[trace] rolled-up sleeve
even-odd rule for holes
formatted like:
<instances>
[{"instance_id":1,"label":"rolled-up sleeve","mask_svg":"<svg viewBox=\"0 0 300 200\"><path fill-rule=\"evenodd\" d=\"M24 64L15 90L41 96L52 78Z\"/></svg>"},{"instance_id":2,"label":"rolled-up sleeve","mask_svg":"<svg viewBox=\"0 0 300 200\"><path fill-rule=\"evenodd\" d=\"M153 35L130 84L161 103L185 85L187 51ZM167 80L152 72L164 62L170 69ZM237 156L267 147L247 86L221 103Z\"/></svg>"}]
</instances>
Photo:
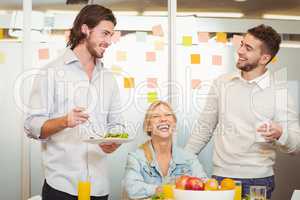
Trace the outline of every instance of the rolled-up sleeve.
<instances>
[{"instance_id":1,"label":"rolled-up sleeve","mask_svg":"<svg viewBox=\"0 0 300 200\"><path fill-rule=\"evenodd\" d=\"M49 84L51 83L48 79L48 74L46 69L44 69L39 71L39 72L36 76L33 84L29 101L27 104L25 121L24 124L25 133L31 138L38 139L40 138L41 130L42 127L44 123L48 120L50 116L50 112L53 106L53 89L49 89L51 85Z\"/></svg>"},{"instance_id":2,"label":"rolled-up sleeve","mask_svg":"<svg viewBox=\"0 0 300 200\"><path fill-rule=\"evenodd\" d=\"M125 188L127 192L129 197L133 199L136 199L149 197L155 194L155 191L158 186L159 185L150 184L146 183L141 173L141 169L140 164L137 157L132 153L131 152L128 156L127 163L125 171L125 175L124 180L125 184Z\"/></svg>"},{"instance_id":3,"label":"rolled-up sleeve","mask_svg":"<svg viewBox=\"0 0 300 200\"><path fill-rule=\"evenodd\" d=\"M276 92L276 114L275 121L281 125L283 130L282 134L278 141L276 143L280 148L280 150L286 153L299 153L300 151L300 134L299 119L298 114L296 111L296 107L293 98L291 98L288 94L287 90L279 90L277 91Z\"/></svg>"}]
</instances>

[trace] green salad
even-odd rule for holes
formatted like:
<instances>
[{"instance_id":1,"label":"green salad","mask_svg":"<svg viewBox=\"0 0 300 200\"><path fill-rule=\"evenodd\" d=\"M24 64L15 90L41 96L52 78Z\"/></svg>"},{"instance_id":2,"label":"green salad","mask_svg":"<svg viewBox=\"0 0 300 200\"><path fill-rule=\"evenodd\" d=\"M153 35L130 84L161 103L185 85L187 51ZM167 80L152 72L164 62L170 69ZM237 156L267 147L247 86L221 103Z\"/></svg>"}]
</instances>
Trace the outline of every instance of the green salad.
<instances>
[{"instance_id":1,"label":"green salad","mask_svg":"<svg viewBox=\"0 0 300 200\"><path fill-rule=\"evenodd\" d=\"M129 134L128 136L128 133L107 133L105 136L105 138L128 138Z\"/></svg>"}]
</instances>

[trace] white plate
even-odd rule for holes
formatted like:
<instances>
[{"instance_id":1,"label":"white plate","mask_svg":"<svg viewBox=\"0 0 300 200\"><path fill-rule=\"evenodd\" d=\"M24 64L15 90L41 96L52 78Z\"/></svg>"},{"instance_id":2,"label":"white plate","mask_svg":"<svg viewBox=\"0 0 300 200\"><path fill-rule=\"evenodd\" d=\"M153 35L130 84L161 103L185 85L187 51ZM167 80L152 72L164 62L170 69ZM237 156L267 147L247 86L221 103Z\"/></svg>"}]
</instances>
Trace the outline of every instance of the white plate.
<instances>
[{"instance_id":1,"label":"white plate","mask_svg":"<svg viewBox=\"0 0 300 200\"><path fill-rule=\"evenodd\" d=\"M133 138L94 138L92 139L84 139L83 141L88 143L95 144L113 143L121 144L126 143L127 143L133 140Z\"/></svg>"},{"instance_id":2,"label":"white plate","mask_svg":"<svg viewBox=\"0 0 300 200\"><path fill-rule=\"evenodd\" d=\"M233 200L234 198L235 190L226 190L220 191L222 190L214 191L200 191L184 190L174 189L174 195L176 200Z\"/></svg>"}]
</instances>

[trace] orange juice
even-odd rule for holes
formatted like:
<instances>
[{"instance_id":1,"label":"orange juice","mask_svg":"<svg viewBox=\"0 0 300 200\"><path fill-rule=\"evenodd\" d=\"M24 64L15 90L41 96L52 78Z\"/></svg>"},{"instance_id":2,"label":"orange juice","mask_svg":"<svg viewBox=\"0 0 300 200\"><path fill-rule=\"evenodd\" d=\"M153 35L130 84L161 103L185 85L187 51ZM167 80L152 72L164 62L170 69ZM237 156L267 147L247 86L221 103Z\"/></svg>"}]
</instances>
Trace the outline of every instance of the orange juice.
<instances>
[{"instance_id":1,"label":"orange juice","mask_svg":"<svg viewBox=\"0 0 300 200\"><path fill-rule=\"evenodd\" d=\"M79 181L78 186L78 200L90 200L90 191L91 185L89 181Z\"/></svg>"},{"instance_id":2,"label":"orange juice","mask_svg":"<svg viewBox=\"0 0 300 200\"><path fill-rule=\"evenodd\" d=\"M235 181L235 193L234 200L242 200L242 185L241 181Z\"/></svg>"},{"instance_id":3,"label":"orange juice","mask_svg":"<svg viewBox=\"0 0 300 200\"><path fill-rule=\"evenodd\" d=\"M172 199L174 198L173 193L173 189L174 185L170 184L163 184L162 187L165 199Z\"/></svg>"}]
</instances>

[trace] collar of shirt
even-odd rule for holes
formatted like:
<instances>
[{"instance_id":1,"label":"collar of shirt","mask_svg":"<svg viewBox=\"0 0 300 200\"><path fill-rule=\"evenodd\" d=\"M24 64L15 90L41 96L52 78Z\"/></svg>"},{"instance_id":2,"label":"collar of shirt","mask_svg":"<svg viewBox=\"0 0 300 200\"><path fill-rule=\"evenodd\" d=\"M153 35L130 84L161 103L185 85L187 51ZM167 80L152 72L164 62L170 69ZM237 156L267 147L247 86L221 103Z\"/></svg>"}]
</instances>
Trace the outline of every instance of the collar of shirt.
<instances>
[{"instance_id":1,"label":"collar of shirt","mask_svg":"<svg viewBox=\"0 0 300 200\"><path fill-rule=\"evenodd\" d=\"M182 155L180 155L180 152L178 148L175 144L172 144L172 158L171 162L174 162L176 164L184 164L185 162L183 158L182 159ZM157 162L156 159L156 155L154 150L153 148L153 144L152 146L150 142L149 144L150 148L153 159L151 163L149 164L153 167L155 167Z\"/></svg>"},{"instance_id":2,"label":"collar of shirt","mask_svg":"<svg viewBox=\"0 0 300 200\"><path fill-rule=\"evenodd\" d=\"M68 65L74 62L79 62L79 60L75 53L74 52L74 51L69 48L67 48L65 53L64 56L63 60L65 65ZM96 59L96 64L95 66L97 70L101 69L103 66L103 64L100 59Z\"/></svg>"},{"instance_id":3,"label":"collar of shirt","mask_svg":"<svg viewBox=\"0 0 300 200\"><path fill-rule=\"evenodd\" d=\"M244 79L241 75L241 71L240 70L235 72L229 76L228 80L231 81L236 79L240 79L240 80L250 84L253 83L257 84L261 89L264 89L270 86L270 80L271 82L270 73L268 69L265 73L258 77L252 80L248 81Z\"/></svg>"}]
</instances>

